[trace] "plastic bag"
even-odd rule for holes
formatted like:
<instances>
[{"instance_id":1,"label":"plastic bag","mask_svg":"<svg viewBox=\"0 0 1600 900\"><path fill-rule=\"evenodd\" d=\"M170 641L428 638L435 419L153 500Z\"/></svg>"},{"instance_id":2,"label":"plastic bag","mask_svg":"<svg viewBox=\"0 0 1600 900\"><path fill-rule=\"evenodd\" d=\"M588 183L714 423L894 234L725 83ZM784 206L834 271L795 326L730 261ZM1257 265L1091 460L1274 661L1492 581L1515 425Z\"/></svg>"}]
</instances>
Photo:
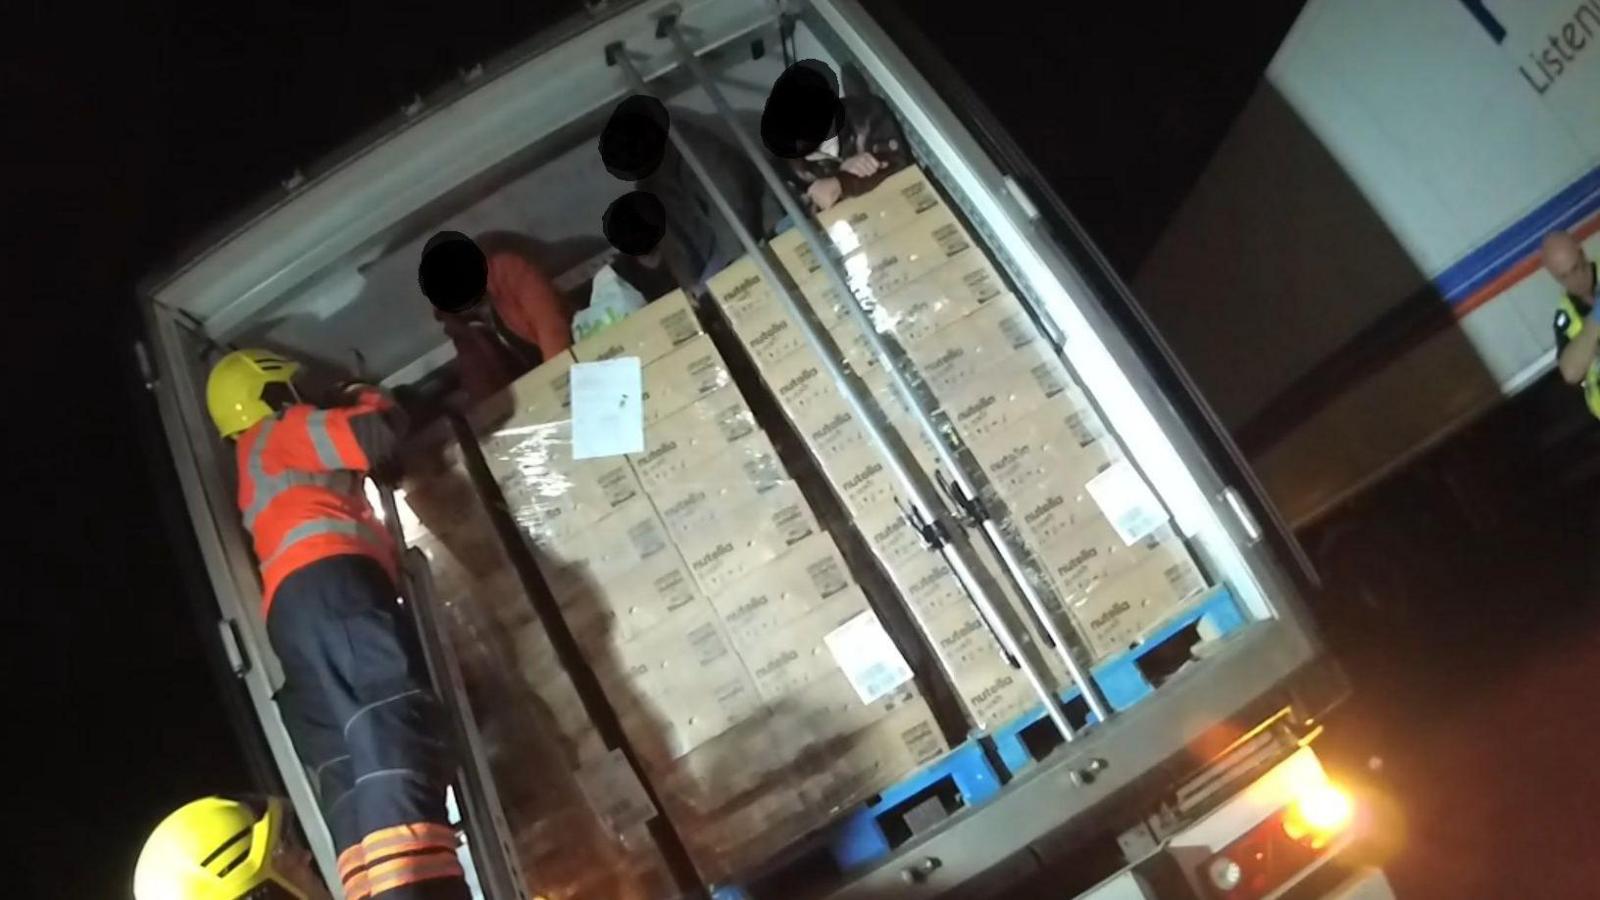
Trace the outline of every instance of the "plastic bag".
<instances>
[{"instance_id":1,"label":"plastic bag","mask_svg":"<svg viewBox=\"0 0 1600 900\"><path fill-rule=\"evenodd\" d=\"M589 307L576 313L572 327L574 340L581 340L641 309L646 305L645 297L635 288L619 276L609 264L600 269L593 278Z\"/></svg>"}]
</instances>

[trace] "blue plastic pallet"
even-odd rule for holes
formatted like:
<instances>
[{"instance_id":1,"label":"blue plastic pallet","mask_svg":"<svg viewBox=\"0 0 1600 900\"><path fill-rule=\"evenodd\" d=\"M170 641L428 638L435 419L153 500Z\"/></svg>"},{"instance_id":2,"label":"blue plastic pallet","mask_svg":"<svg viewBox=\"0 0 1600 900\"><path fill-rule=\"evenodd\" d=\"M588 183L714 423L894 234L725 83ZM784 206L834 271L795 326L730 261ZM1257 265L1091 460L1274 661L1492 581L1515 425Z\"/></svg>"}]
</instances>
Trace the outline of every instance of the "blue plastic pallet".
<instances>
[{"instance_id":1,"label":"blue plastic pallet","mask_svg":"<svg viewBox=\"0 0 1600 900\"><path fill-rule=\"evenodd\" d=\"M1154 688L1139 669L1138 663L1141 658L1181 631L1201 621L1217 636L1229 634L1243 627L1248 620L1227 587L1217 587L1210 596L1176 616L1152 633L1137 647L1094 668L1091 674L1110 707L1119 712L1130 708L1154 692ZM1022 731L1045 717L1044 707L1040 706L989 733L1000 759L1010 773L1017 774L1035 761L1020 737ZM1060 694L1063 704L1078 699L1080 692L1076 685ZM1097 720L1091 713L1090 722Z\"/></svg>"},{"instance_id":2,"label":"blue plastic pallet","mask_svg":"<svg viewBox=\"0 0 1600 900\"><path fill-rule=\"evenodd\" d=\"M1000 779L977 740L970 740L880 794L874 802L860 806L852 813L829 826L821 837L834 861L841 871L850 871L871 863L889 854L893 848L882 824L885 818L895 813L901 804L944 779L952 780L964 808L981 805L998 793L1001 787ZM739 885L715 886L711 893L713 900L747 900L749 894Z\"/></svg>"}]
</instances>

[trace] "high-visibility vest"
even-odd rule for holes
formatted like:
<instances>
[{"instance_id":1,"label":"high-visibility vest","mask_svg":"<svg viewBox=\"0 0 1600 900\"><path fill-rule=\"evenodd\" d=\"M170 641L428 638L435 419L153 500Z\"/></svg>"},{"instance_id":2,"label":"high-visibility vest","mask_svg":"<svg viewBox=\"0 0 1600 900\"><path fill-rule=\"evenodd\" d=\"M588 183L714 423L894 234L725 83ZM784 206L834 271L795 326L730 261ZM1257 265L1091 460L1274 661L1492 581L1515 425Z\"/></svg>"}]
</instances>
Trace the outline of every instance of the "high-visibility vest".
<instances>
[{"instance_id":1,"label":"high-visibility vest","mask_svg":"<svg viewBox=\"0 0 1600 900\"><path fill-rule=\"evenodd\" d=\"M263 578L263 615L269 610L275 592L286 576L308 564L337 555L358 554L375 558L395 578L398 558L390 536L365 499L363 480L372 464L368 454L376 440L358 435L387 427L380 420L389 403L376 391L367 391L354 406L326 410L306 404L292 406L246 431L237 442L238 502L246 528L250 531ZM374 417L357 424L361 416Z\"/></svg>"},{"instance_id":2,"label":"high-visibility vest","mask_svg":"<svg viewBox=\"0 0 1600 900\"><path fill-rule=\"evenodd\" d=\"M1562 295L1555 320L1556 328L1564 334L1568 340L1575 339L1583 329L1585 319L1570 296ZM1597 358L1591 365L1582 385L1588 406L1593 415L1600 418L1600 358Z\"/></svg>"}]
</instances>

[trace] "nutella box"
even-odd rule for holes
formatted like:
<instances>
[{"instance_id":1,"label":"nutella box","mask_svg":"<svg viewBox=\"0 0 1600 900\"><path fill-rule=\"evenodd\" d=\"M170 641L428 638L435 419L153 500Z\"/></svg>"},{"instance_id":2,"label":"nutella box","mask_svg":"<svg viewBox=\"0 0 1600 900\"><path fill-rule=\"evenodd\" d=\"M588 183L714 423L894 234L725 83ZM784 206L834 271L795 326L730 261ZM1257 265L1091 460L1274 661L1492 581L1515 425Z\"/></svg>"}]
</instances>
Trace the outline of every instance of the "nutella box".
<instances>
[{"instance_id":1,"label":"nutella box","mask_svg":"<svg viewBox=\"0 0 1600 900\"><path fill-rule=\"evenodd\" d=\"M1022 371L1008 367L960 387L939 399L953 428L969 444L980 443L1003 434L1037 410L1049 406L1059 409L1062 415L1091 409L1086 395L1070 381L1064 368L1055 360L1049 360Z\"/></svg>"},{"instance_id":2,"label":"nutella box","mask_svg":"<svg viewBox=\"0 0 1600 900\"><path fill-rule=\"evenodd\" d=\"M681 634L656 641L648 650L632 644L621 677L609 672L602 675L602 681L632 742L647 761L659 767L681 757L747 719L762 713L762 704L745 667L716 633L714 623L703 623Z\"/></svg>"},{"instance_id":3,"label":"nutella box","mask_svg":"<svg viewBox=\"0 0 1600 900\"><path fill-rule=\"evenodd\" d=\"M793 485L785 485L759 501L734 509L714 510L716 526L692 531L681 536L679 546L703 592L712 597L820 530L804 498Z\"/></svg>"},{"instance_id":4,"label":"nutella box","mask_svg":"<svg viewBox=\"0 0 1600 900\"><path fill-rule=\"evenodd\" d=\"M948 327L953 326L991 302L1002 302L1011 297L1000 274L987 259L978 254L967 254L946 263L895 291L874 295L867 306L879 332L893 334L902 346L910 348Z\"/></svg>"},{"instance_id":5,"label":"nutella box","mask_svg":"<svg viewBox=\"0 0 1600 900\"><path fill-rule=\"evenodd\" d=\"M1105 465L1122 458L1121 452L1105 430L1092 410L1071 408L1068 404L1047 404L1004 430L966 444L970 454L981 466L995 493L1005 498L1027 499L1043 484L1054 480L1070 484L1083 481L1104 470Z\"/></svg>"},{"instance_id":6,"label":"nutella box","mask_svg":"<svg viewBox=\"0 0 1600 900\"><path fill-rule=\"evenodd\" d=\"M773 288L765 282L755 261L748 255L737 260L706 281L708 291L723 309L737 333L745 334L749 331L751 319L770 318L774 309L779 309L773 296Z\"/></svg>"},{"instance_id":7,"label":"nutella box","mask_svg":"<svg viewBox=\"0 0 1600 900\"><path fill-rule=\"evenodd\" d=\"M850 568L827 533L817 533L798 542L783 554L712 597L711 602L725 623L737 646L770 639L782 635L784 627L829 600L850 590L853 584Z\"/></svg>"},{"instance_id":8,"label":"nutella box","mask_svg":"<svg viewBox=\"0 0 1600 900\"><path fill-rule=\"evenodd\" d=\"M745 640L734 639L734 645L750 672L763 699L770 703L793 693L838 670L839 666L823 638L870 607L865 596L858 588L852 586L841 591L778 629L759 634L744 632Z\"/></svg>"},{"instance_id":9,"label":"nutella box","mask_svg":"<svg viewBox=\"0 0 1600 900\"><path fill-rule=\"evenodd\" d=\"M557 459L546 462L524 459L519 470L502 474L497 480L514 518L531 534L542 535L599 519L620 508L643 491L631 465L623 457L611 457L576 461L570 460L570 444L562 444L552 456L569 458L564 462Z\"/></svg>"},{"instance_id":10,"label":"nutella box","mask_svg":"<svg viewBox=\"0 0 1600 900\"><path fill-rule=\"evenodd\" d=\"M509 404L513 410L511 418L501 427L512 427L522 424L540 425L570 419L570 369L574 359L570 352L562 351L511 383L503 393L509 394ZM501 408L502 403L484 403L475 407L469 418L476 425L482 424L478 420L492 408Z\"/></svg>"},{"instance_id":11,"label":"nutella box","mask_svg":"<svg viewBox=\"0 0 1600 900\"><path fill-rule=\"evenodd\" d=\"M571 352L577 361L586 362L605 360L627 356L639 357L641 364L648 364L692 340L703 331L686 294L679 289L659 298L621 320L605 327L599 332L573 345Z\"/></svg>"},{"instance_id":12,"label":"nutella box","mask_svg":"<svg viewBox=\"0 0 1600 900\"><path fill-rule=\"evenodd\" d=\"M981 254L968 232L949 208L941 205L922 214L908 227L844 255L842 261L850 286L859 295L888 293L914 281L946 262L968 253ZM815 282L828 281L821 264L798 237L788 238L792 231L773 239L773 248L795 282L804 288Z\"/></svg>"},{"instance_id":13,"label":"nutella box","mask_svg":"<svg viewBox=\"0 0 1600 900\"><path fill-rule=\"evenodd\" d=\"M895 499L901 493L898 480L880 452L872 446L861 446L847 454L823 456L818 454L819 463L847 510L854 516L876 514L886 507L893 507Z\"/></svg>"},{"instance_id":14,"label":"nutella box","mask_svg":"<svg viewBox=\"0 0 1600 900\"><path fill-rule=\"evenodd\" d=\"M568 624L580 642L586 645L632 641L671 621L680 613L698 606L702 596L687 564L677 552L656 554L636 567L607 582L579 585L557 598Z\"/></svg>"},{"instance_id":15,"label":"nutella box","mask_svg":"<svg viewBox=\"0 0 1600 900\"><path fill-rule=\"evenodd\" d=\"M992 632L974 607L969 604L966 608L953 608L921 620L935 652L975 722L985 728L1002 724L1037 704L1037 698L1020 670L1012 668Z\"/></svg>"},{"instance_id":16,"label":"nutella box","mask_svg":"<svg viewBox=\"0 0 1600 900\"><path fill-rule=\"evenodd\" d=\"M1014 297L1007 295L995 299L951 326L926 337L907 349L922 376L936 396L949 397L957 395L980 378L998 376L1002 373L1018 374L1052 362L1059 363L1053 349L1038 331L1028 313Z\"/></svg>"},{"instance_id":17,"label":"nutella box","mask_svg":"<svg viewBox=\"0 0 1600 900\"><path fill-rule=\"evenodd\" d=\"M863 195L843 200L817 215L818 224L841 254L847 254L903 230L916 227L923 216L942 207L943 203L937 191L918 166L909 166L883 180L871 191Z\"/></svg>"},{"instance_id":18,"label":"nutella box","mask_svg":"<svg viewBox=\"0 0 1600 900\"><path fill-rule=\"evenodd\" d=\"M760 431L754 417L736 387L730 385L710 392L688 406L645 427L645 451L628 456L642 485L649 490L704 473L703 463L707 458L719 456L736 446L745 446L753 439L758 442L746 452L749 459L767 456L771 448Z\"/></svg>"},{"instance_id":19,"label":"nutella box","mask_svg":"<svg viewBox=\"0 0 1600 900\"><path fill-rule=\"evenodd\" d=\"M816 749L812 755L822 763L818 768L807 768L799 792L814 809L831 810L850 806L903 780L912 772L942 755L949 748L924 699L917 697L888 712L881 720L847 738Z\"/></svg>"},{"instance_id":20,"label":"nutella box","mask_svg":"<svg viewBox=\"0 0 1600 900\"><path fill-rule=\"evenodd\" d=\"M804 433L822 423L835 419L840 412L849 413L848 405L819 359L808 351L803 351L787 357L764 374L769 387L776 396L785 413Z\"/></svg>"},{"instance_id":21,"label":"nutella box","mask_svg":"<svg viewBox=\"0 0 1600 900\"><path fill-rule=\"evenodd\" d=\"M731 378L721 357L710 339L704 335L698 335L661 357L643 366L643 413L646 427L731 384Z\"/></svg>"},{"instance_id":22,"label":"nutella box","mask_svg":"<svg viewBox=\"0 0 1600 900\"><path fill-rule=\"evenodd\" d=\"M535 539L531 544L538 564L558 595L590 586L608 584L659 555L672 555L673 544L665 526L646 497L641 494L609 515L580 527Z\"/></svg>"},{"instance_id":23,"label":"nutella box","mask_svg":"<svg viewBox=\"0 0 1600 900\"><path fill-rule=\"evenodd\" d=\"M1036 543L1031 546L1063 600L1069 604L1076 598L1091 592L1096 586L1140 565L1151 559L1190 559L1182 541L1168 524L1129 544L1102 515L1047 544Z\"/></svg>"},{"instance_id":24,"label":"nutella box","mask_svg":"<svg viewBox=\"0 0 1600 900\"><path fill-rule=\"evenodd\" d=\"M693 543L697 535L724 530L734 524L733 514L752 504L768 502L776 515L779 509L803 502L763 436L746 442L755 454L747 453L744 443L704 462L700 471L677 482L658 484L649 494L674 539L681 544ZM790 516L784 515L785 520L794 521Z\"/></svg>"},{"instance_id":25,"label":"nutella box","mask_svg":"<svg viewBox=\"0 0 1600 900\"><path fill-rule=\"evenodd\" d=\"M1204 592L1207 586L1198 568L1186 554L1167 553L1157 555L1111 579L1096 584L1087 592L1076 596L1070 606L1072 621L1089 645L1097 661L1116 655L1136 645L1150 631L1155 629Z\"/></svg>"}]
</instances>

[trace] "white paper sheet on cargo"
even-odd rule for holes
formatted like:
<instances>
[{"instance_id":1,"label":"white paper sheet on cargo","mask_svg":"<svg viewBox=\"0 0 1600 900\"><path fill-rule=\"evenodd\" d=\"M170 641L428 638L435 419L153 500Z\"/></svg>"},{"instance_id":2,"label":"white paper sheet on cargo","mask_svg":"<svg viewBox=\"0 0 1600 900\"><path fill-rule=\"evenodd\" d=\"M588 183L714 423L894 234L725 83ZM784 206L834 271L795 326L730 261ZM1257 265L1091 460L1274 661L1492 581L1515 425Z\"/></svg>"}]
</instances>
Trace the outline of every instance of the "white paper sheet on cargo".
<instances>
[{"instance_id":1,"label":"white paper sheet on cargo","mask_svg":"<svg viewBox=\"0 0 1600 900\"><path fill-rule=\"evenodd\" d=\"M588 459L642 452L644 448L642 366L639 357L631 356L595 362L574 363L571 369L572 451L574 460Z\"/></svg>"},{"instance_id":2,"label":"white paper sheet on cargo","mask_svg":"<svg viewBox=\"0 0 1600 900\"><path fill-rule=\"evenodd\" d=\"M824 640L834 658L864 704L871 704L912 679L911 670L873 612L868 609L828 634Z\"/></svg>"},{"instance_id":3,"label":"white paper sheet on cargo","mask_svg":"<svg viewBox=\"0 0 1600 900\"><path fill-rule=\"evenodd\" d=\"M1128 460L1121 459L1111 464L1105 471L1086 482L1087 490L1123 542L1130 546L1147 537L1169 520L1169 516L1148 485Z\"/></svg>"}]
</instances>

